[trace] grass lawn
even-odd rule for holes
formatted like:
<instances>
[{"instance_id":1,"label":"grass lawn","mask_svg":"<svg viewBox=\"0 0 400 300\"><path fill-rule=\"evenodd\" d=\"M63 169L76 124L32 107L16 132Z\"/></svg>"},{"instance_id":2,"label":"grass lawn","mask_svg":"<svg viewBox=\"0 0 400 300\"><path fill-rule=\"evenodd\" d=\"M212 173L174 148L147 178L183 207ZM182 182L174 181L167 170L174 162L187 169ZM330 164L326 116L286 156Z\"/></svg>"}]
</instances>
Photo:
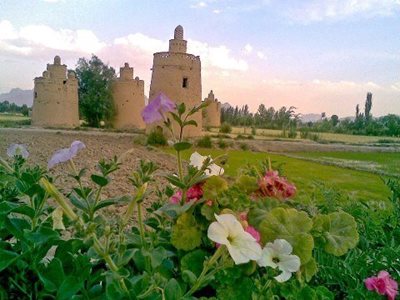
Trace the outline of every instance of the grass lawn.
<instances>
[{"instance_id":1,"label":"grass lawn","mask_svg":"<svg viewBox=\"0 0 400 300\"><path fill-rule=\"evenodd\" d=\"M365 144L378 143L382 141L393 143L400 143L400 138L396 137L365 136L359 135L342 134L332 133L316 133L321 141L336 142L351 144ZM282 130L272 129L256 129L256 139L275 139L273 138L287 139L282 137ZM239 127L232 127L232 137L238 134L247 135L251 135L251 128ZM301 140L299 131L296 139L288 139L289 140ZM219 128L212 128L211 131L215 133L218 132Z\"/></svg>"},{"instance_id":2,"label":"grass lawn","mask_svg":"<svg viewBox=\"0 0 400 300\"><path fill-rule=\"evenodd\" d=\"M8 114L0 113L0 127L17 127L23 125L30 125L30 117L14 114Z\"/></svg>"},{"instance_id":3,"label":"grass lawn","mask_svg":"<svg viewBox=\"0 0 400 300\"><path fill-rule=\"evenodd\" d=\"M389 191L378 175L363 171L351 170L335 166L325 165L318 163L280 155L246 151L230 150L198 149L197 151L203 155L210 155L213 157L226 153L229 157L225 168L225 174L229 176L235 176L239 169L249 164L255 165L269 157L275 165L283 163L284 174L290 181L294 182L298 190L297 199L300 201L307 201L314 190L317 182L322 183L339 191L346 196L349 196L349 200L367 202L374 207L385 208L388 201ZM184 159L188 159L192 151L185 151L183 155ZM167 151L173 154L173 149ZM369 158L364 157L365 161Z\"/></svg>"},{"instance_id":4,"label":"grass lawn","mask_svg":"<svg viewBox=\"0 0 400 300\"><path fill-rule=\"evenodd\" d=\"M327 163L359 170L364 170L372 172L380 171L380 172L396 176L400 176L400 152L389 153L381 152L368 153L368 152L361 153L353 152L309 152L305 153L295 153L294 156L302 157L306 159L310 159L322 162L322 163L327 162Z\"/></svg>"}]
</instances>

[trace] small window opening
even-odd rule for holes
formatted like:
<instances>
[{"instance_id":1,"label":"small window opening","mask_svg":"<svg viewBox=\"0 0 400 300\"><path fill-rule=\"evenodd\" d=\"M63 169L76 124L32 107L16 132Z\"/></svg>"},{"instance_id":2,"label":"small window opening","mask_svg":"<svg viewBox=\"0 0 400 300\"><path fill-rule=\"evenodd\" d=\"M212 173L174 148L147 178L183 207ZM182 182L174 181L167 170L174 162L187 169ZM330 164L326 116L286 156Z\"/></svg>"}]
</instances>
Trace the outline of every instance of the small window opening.
<instances>
[{"instance_id":1,"label":"small window opening","mask_svg":"<svg viewBox=\"0 0 400 300\"><path fill-rule=\"evenodd\" d=\"M187 88L188 86L188 78L184 77L183 79L182 86L183 88Z\"/></svg>"},{"instance_id":2,"label":"small window opening","mask_svg":"<svg viewBox=\"0 0 400 300\"><path fill-rule=\"evenodd\" d=\"M34 94L35 99L36 98L37 98L38 95L36 91Z\"/></svg>"}]
</instances>

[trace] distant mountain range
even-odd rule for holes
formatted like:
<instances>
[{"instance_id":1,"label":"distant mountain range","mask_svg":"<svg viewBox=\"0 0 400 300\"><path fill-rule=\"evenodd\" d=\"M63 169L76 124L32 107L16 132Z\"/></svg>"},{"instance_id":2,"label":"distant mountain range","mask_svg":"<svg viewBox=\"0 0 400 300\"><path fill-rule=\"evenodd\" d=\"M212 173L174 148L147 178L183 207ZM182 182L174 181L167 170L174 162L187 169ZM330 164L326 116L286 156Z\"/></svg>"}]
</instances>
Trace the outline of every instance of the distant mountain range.
<instances>
[{"instance_id":1,"label":"distant mountain range","mask_svg":"<svg viewBox=\"0 0 400 300\"><path fill-rule=\"evenodd\" d=\"M33 90L23 90L19 88L14 88L8 93L4 93L0 94L0 102L7 101L11 103L14 103L20 106L24 104L25 104L29 107L31 107L33 103Z\"/></svg>"}]
</instances>

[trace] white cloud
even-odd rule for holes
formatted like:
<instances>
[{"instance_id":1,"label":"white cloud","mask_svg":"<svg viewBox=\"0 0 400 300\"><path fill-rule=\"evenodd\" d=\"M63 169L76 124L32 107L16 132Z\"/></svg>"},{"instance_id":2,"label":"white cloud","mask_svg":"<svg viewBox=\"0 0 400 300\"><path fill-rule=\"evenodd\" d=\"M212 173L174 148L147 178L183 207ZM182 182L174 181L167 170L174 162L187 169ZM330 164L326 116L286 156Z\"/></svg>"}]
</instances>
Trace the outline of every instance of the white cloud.
<instances>
[{"instance_id":1,"label":"white cloud","mask_svg":"<svg viewBox=\"0 0 400 300\"><path fill-rule=\"evenodd\" d=\"M249 54L253 51L253 47L249 44L246 44L244 48L244 52L247 54Z\"/></svg>"},{"instance_id":2,"label":"white cloud","mask_svg":"<svg viewBox=\"0 0 400 300\"><path fill-rule=\"evenodd\" d=\"M0 21L0 43L1 41L0 53L3 52L11 54L24 55L36 55L42 53L47 53L57 51L74 53L75 54L86 54L95 53L107 45L103 42L101 42L93 32L89 30L81 29L76 30L62 29L57 30L45 25L28 25L17 29L8 21Z\"/></svg>"},{"instance_id":3,"label":"white cloud","mask_svg":"<svg viewBox=\"0 0 400 300\"><path fill-rule=\"evenodd\" d=\"M400 92L400 82L395 82L397 83L393 83L391 86L392 89L396 91Z\"/></svg>"},{"instance_id":4,"label":"white cloud","mask_svg":"<svg viewBox=\"0 0 400 300\"><path fill-rule=\"evenodd\" d=\"M136 33L134 34L129 34L128 36L117 38L113 41L115 45L123 45L134 48L140 49L151 54L156 52L167 51L168 47L168 42L153 38L147 36L141 33Z\"/></svg>"},{"instance_id":5,"label":"white cloud","mask_svg":"<svg viewBox=\"0 0 400 300\"><path fill-rule=\"evenodd\" d=\"M224 45L216 46L211 46L206 43L201 42L193 40L188 40L188 52L193 54L200 55L202 62L203 66L208 67L214 67L219 69L237 71L247 71L249 66L247 62L242 59L238 59L232 56L231 50Z\"/></svg>"},{"instance_id":6,"label":"white cloud","mask_svg":"<svg viewBox=\"0 0 400 300\"><path fill-rule=\"evenodd\" d=\"M230 49L224 45L216 46L212 46L204 42L193 40L188 40L188 53L199 55L201 58L203 68L214 68L231 71L245 71L249 68L247 62L242 59L235 58L232 54ZM128 52L129 48L144 58L145 55L150 61L152 58L152 53L159 52L168 51L168 42L150 37L141 33L137 33L115 39L113 48L117 47L124 48L124 52Z\"/></svg>"},{"instance_id":7,"label":"white cloud","mask_svg":"<svg viewBox=\"0 0 400 300\"><path fill-rule=\"evenodd\" d=\"M203 1L201 1L196 3L192 5L191 4L191 8L203 8L207 7L207 3Z\"/></svg>"},{"instance_id":8,"label":"white cloud","mask_svg":"<svg viewBox=\"0 0 400 300\"><path fill-rule=\"evenodd\" d=\"M218 9L214 9L213 12L215 14L220 14L222 11Z\"/></svg>"},{"instance_id":9,"label":"white cloud","mask_svg":"<svg viewBox=\"0 0 400 300\"><path fill-rule=\"evenodd\" d=\"M365 17L385 16L392 15L396 12L400 11L400 0L315 0L304 4L302 3L300 7L289 9L286 15L292 20L303 23L317 22L327 20L335 20L358 15Z\"/></svg>"},{"instance_id":10,"label":"white cloud","mask_svg":"<svg viewBox=\"0 0 400 300\"><path fill-rule=\"evenodd\" d=\"M263 60L266 60L266 55L261 51L257 51L257 57Z\"/></svg>"},{"instance_id":11,"label":"white cloud","mask_svg":"<svg viewBox=\"0 0 400 300\"><path fill-rule=\"evenodd\" d=\"M0 41L3 40L12 40L18 38L18 34L14 27L13 27L12 23L7 20L4 20L0 22Z\"/></svg>"}]
</instances>

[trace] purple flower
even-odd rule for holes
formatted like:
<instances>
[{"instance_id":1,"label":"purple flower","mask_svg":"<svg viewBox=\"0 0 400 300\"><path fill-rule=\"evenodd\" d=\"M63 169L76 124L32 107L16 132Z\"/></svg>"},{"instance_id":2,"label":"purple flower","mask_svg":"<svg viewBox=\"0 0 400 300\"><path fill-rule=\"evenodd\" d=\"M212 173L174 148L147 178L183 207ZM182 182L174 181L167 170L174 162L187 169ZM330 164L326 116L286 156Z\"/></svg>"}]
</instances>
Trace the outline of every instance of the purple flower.
<instances>
[{"instance_id":1,"label":"purple flower","mask_svg":"<svg viewBox=\"0 0 400 300\"><path fill-rule=\"evenodd\" d=\"M51 158L48 163L48 169L52 168L56 165L60 163L66 162L70 160L77 155L78 151L85 148L85 144L80 141L75 141L71 144L70 148L64 148L56 151Z\"/></svg>"},{"instance_id":2,"label":"purple flower","mask_svg":"<svg viewBox=\"0 0 400 300\"><path fill-rule=\"evenodd\" d=\"M149 102L149 103L143 110L141 114L143 119L146 124L150 124L159 121L163 120L163 114L169 112L173 111L176 107L176 104L171 100L164 94L160 93L156 98Z\"/></svg>"},{"instance_id":3,"label":"purple flower","mask_svg":"<svg viewBox=\"0 0 400 300\"><path fill-rule=\"evenodd\" d=\"M21 156L25 159L29 156L29 152L27 150L25 145L21 144L12 144L8 147L7 151L7 155L12 158L12 157Z\"/></svg>"}]
</instances>

